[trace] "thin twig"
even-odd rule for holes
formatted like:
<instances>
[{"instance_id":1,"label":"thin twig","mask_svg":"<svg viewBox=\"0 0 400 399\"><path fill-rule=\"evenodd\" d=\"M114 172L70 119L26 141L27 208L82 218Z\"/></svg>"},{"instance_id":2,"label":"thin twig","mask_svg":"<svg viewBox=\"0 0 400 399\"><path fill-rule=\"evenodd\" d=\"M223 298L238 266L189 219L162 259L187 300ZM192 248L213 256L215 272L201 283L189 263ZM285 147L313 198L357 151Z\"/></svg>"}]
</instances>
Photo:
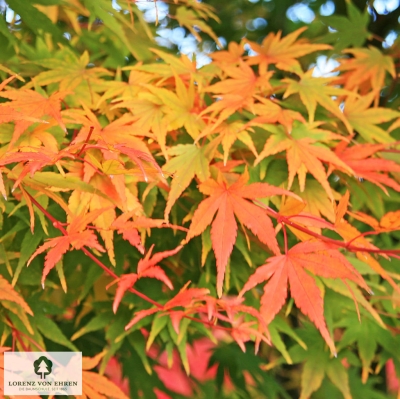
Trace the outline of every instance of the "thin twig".
<instances>
[{"instance_id":1,"label":"thin twig","mask_svg":"<svg viewBox=\"0 0 400 399\"><path fill-rule=\"evenodd\" d=\"M90 126L90 129L87 137L84 143L84 144L81 149L76 156L79 157L81 155L89 141L91 136L94 129L94 126Z\"/></svg>"}]
</instances>

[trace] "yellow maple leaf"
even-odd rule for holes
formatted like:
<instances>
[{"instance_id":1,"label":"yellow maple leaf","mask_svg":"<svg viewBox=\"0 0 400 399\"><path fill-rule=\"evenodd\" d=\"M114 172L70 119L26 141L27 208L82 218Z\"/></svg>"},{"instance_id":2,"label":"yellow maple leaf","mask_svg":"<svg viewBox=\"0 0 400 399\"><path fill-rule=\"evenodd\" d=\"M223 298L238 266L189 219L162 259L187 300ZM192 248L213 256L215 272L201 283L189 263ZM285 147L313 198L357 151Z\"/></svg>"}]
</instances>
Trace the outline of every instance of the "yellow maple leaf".
<instances>
[{"instance_id":1,"label":"yellow maple leaf","mask_svg":"<svg viewBox=\"0 0 400 399\"><path fill-rule=\"evenodd\" d=\"M202 31L206 33L215 40L219 47L223 47L223 46L216 35L210 27L203 20L199 18L198 12L196 13L195 11L182 6L178 8L175 17L180 25L186 27L193 35L198 41L201 41L201 37L194 27L198 27ZM219 19L213 14L215 20L219 23ZM204 14L200 16L204 18Z\"/></svg>"},{"instance_id":2,"label":"yellow maple leaf","mask_svg":"<svg viewBox=\"0 0 400 399\"><path fill-rule=\"evenodd\" d=\"M339 104L332 99L332 96L358 96L354 93L331 85L335 82L336 78L312 77L313 70L310 70L305 73L300 75L300 80L286 79L281 80L287 84L287 88L283 97L284 99L293 94L298 94L307 109L309 116L309 121L313 123L317 104L318 104L330 112L340 120L343 122L350 133L352 130L351 126L342 112L339 107Z\"/></svg>"},{"instance_id":3,"label":"yellow maple leaf","mask_svg":"<svg viewBox=\"0 0 400 399\"><path fill-rule=\"evenodd\" d=\"M368 142L373 142L374 140L380 143L384 143L393 142L394 140L387 131L378 126L377 125L391 120L400 116L400 112L388 108L374 107L370 107L371 103L377 95L373 92L365 96L359 98L349 97L346 100L344 108L344 114L351 126Z\"/></svg>"},{"instance_id":4,"label":"yellow maple leaf","mask_svg":"<svg viewBox=\"0 0 400 399\"><path fill-rule=\"evenodd\" d=\"M296 134L295 130L290 136L285 130L283 126L268 125L264 125L266 129L273 133L267 140L263 149L256 160L255 165L267 156L276 154L285 150L288 164L288 188L292 187L293 179L297 173L299 180L300 191L303 192L305 188L306 178L307 172L313 175L317 181L321 184L331 200L333 200L333 195L330 184L327 179L327 173L324 168L322 162L324 162L337 167L349 174L354 174L351 168L346 164L332 151L326 146L313 144L316 140L311 137L300 137L296 140Z\"/></svg>"},{"instance_id":5,"label":"yellow maple leaf","mask_svg":"<svg viewBox=\"0 0 400 399\"><path fill-rule=\"evenodd\" d=\"M168 130L173 130L185 127L190 136L195 139L199 135L201 130L205 128L205 123L202 119L200 113L202 100L195 89L194 82L192 81L186 86L180 77L176 75L175 77L176 87L176 93L173 92L164 88L159 88L148 85L146 86L150 92L156 96L161 100L162 104L161 110L165 115L168 126Z\"/></svg>"},{"instance_id":6,"label":"yellow maple leaf","mask_svg":"<svg viewBox=\"0 0 400 399\"><path fill-rule=\"evenodd\" d=\"M90 62L89 54L86 50L79 59L70 51L64 49L63 56L61 59L57 58L42 60L40 64L47 68L51 68L51 70L42 72L35 76L34 81L26 86L29 87L35 84L42 86L58 82L60 91L70 90L70 91L77 87L80 83L98 79L102 76L112 76L112 73L106 69L101 67L87 67ZM86 86L88 90L91 87Z\"/></svg>"}]
</instances>

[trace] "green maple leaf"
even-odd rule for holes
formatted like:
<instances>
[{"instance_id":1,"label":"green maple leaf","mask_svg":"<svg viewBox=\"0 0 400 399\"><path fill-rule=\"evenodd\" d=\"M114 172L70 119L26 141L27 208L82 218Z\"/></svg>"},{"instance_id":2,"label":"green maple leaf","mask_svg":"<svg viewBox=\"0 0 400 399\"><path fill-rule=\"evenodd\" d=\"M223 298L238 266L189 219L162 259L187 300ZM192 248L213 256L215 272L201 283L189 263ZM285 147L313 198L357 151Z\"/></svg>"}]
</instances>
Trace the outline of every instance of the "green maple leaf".
<instances>
[{"instance_id":1,"label":"green maple leaf","mask_svg":"<svg viewBox=\"0 0 400 399\"><path fill-rule=\"evenodd\" d=\"M328 377L331 382L339 389L345 399L351 399L348 372L341 362L343 354L339 354L339 358L331 357L326 349L325 344L322 340L317 331L312 328L307 322L301 330L296 331L305 344L307 349L299 345L295 345L289 350L289 354L293 360L293 363L303 363L301 379L301 390L300 399L308 399L316 391L320 388L325 377Z\"/></svg>"},{"instance_id":2,"label":"green maple leaf","mask_svg":"<svg viewBox=\"0 0 400 399\"><path fill-rule=\"evenodd\" d=\"M337 32L330 32L321 39L325 43L329 43L333 44L336 52L339 52L348 47L362 47L366 40L367 40L373 35L366 29L369 22L369 15L366 9L362 14L356 6L349 2L347 2L347 11L348 17L336 15L321 17L322 22L335 30Z\"/></svg>"},{"instance_id":3,"label":"green maple leaf","mask_svg":"<svg viewBox=\"0 0 400 399\"><path fill-rule=\"evenodd\" d=\"M348 316L344 318L337 323L337 327L345 327L346 329L338 346L339 350L355 343L357 344L358 351L362 364L362 373L361 378L364 384L366 383L370 371L370 367L378 349L378 343L387 351L393 355L393 357L398 359L400 355L395 339L391 335L389 331L384 329L375 322L365 317L362 319L362 323L358 323L353 317Z\"/></svg>"}]
</instances>

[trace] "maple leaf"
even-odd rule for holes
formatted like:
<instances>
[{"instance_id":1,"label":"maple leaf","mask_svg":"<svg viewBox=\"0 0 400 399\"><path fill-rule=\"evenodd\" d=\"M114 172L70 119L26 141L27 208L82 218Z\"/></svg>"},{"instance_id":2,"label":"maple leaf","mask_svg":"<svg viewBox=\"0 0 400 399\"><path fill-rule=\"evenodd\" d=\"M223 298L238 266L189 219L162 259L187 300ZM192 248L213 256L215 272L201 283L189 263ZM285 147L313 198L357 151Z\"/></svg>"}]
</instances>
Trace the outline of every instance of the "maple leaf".
<instances>
[{"instance_id":1,"label":"maple leaf","mask_svg":"<svg viewBox=\"0 0 400 399\"><path fill-rule=\"evenodd\" d=\"M299 204L302 206L300 212L303 211L316 216L319 217L323 216L331 222L335 222L335 217L334 208L332 202L329 198L326 193L318 182L310 179L306 183L306 188L302 193L297 183L293 185L292 191L300 197L304 202ZM282 214L290 215L295 213L290 213L291 205L296 205L295 202L299 203L293 198L288 197L282 207L287 211ZM284 209L280 208L280 213Z\"/></svg>"},{"instance_id":2,"label":"maple leaf","mask_svg":"<svg viewBox=\"0 0 400 399\"><path fill-rule=\"evenodd\" d=\"M165 115L168 126L168 130L173 130L185 127L190 136L195 139L199 134L201 130L206 126L199 113L201 109L201 100L196 92L193 80L190 81L187 88L180 77L176 74L175 79L176 94L170 90L163 88L154 87L150 85L146 85L147 89L161 100L161 110Z\"/></svg>"},{"instance_id":3,"label":"maple leaf","mask_svg":"<svg viewBox=\"0 0 400 399\"><path fill-rule=\"evenodd\" d=\"M279 209L279 214L285 216L289 216L291 221L297 224L305 227L309 230L321 235L321 229L326 228L334 231L334 225L332 224L335 220L334 205L323 188L316 180L307 179L305 191L301 192L296 181L292 190L296 194L305 202L301 202L291 197L286 197ZM306 241L312 238L309 234L294 227L293 228L290 223L285 226L290 229L296 237L302 241ZM322 218L323 215L329 222ZM277 226L280 230L281 225Z\"/></svg>"},{"instance_id":4,"label":"maple leaf","mask_svg":"<svg viewBox=\"0 0 400 399\"><path fill-rule=\"evenodd\" d=\"M348 211L347 213L354 218L372 227L376 231L383 232L387 232L396 230L400 230L400 211L395 211L389 212L382 216L382 217L379 221L369 215L359 211L353 212Z\"/></svg>"},{"instance_id":5,"label":"maple leaf","mask_svg":"<svg viewBox=\"0 0 400 399\"><path fill-rule=\"evenodd\" d=\"M102 76L110 76L113 74L104 68L98 67L87 68L90 61L89 54L86 50L79 59L72 51L67 48L63 48L62 53L59 58L43 59L39 61L36 61L36 63L50 70L39 73L35 77L34 82L28 84L27 87L33 86L34 83L43 86L53 83L59 83L59 89L61 92L67 90L73 90L84 81L86 84L86 89L91 91L90 85L90 81L94 82Z\"/></svg>"},{"instance_id":6,"label":"maple leaf","mask_svg":"<svg viewBox=\"0 0 400 399\"><path fill-rule=\"evenodd\" d=\"M18 111L10 106L6 105L7 103L5 104L1 104L0 107L0 123L7 123L9 122L23 120L28 121L33 123L36 122L44 123L48 123L48 122L42 119L35 118Z\"/></svg>"},{"instance_id":7,"label":"maple leaf","mask_svg":"<svg viewBox=\"0 0 400 399\"><path fill-rule=\"evenodd\" d=\"M305 340L306 348L301 348L297 356L298 362L303 361L303 366L301 380L301 390L300 399L309 399L314 392L318 390L326 375L331 381L342 394L345 399L352 399L350 392L349 381L349 377L345 366L342 359L331 357L326 349L324 343L318 335L317 331L307 324L302 332ZM354 320L353 324L361 324Z\"/></svg>"},{"instance_id":8,"label":"maple leaf","mask_svg":"<svg viewBox=\"0 0 400 399\"><path fill-rule=\"evenodd\" d=\"M125 185L125 181L118 183L117 175L112 178L96 174L90 180L90 186L94 191L80 192L76 191L70 196L69 205L69 209L76 215L88 208L93 211L100 209L106 209L93 222L94 226L99 227L99 233L104 241L111 263L115 266L114 249L114 243L113 245L114 234L113 230L117 230L123 234L123 238L131 242L139 251L143 250L136 227L140 227L140 223L126 222L133 215L141 214L143 211L137 199L128 189ZM115 208L116 206L126 212L117 219ZM159 221L152 224L145 224L144 227L153 227L161 225Z\"/></svg>"},{"instance_id":9,"label":"maple leaf","mask_svg":"<svg viewBox=\"0 0 400 399\"><path fill-rule=\"evenodd\" d=\"M0 275L0 300L3 301L8 301L13 302L14 305L17 305L21 307L24 311L32 316L33 316L33 313L29 306L22 297L4 277Z\"/></svg>"},{"instance_id":10,"label":"maple leaf","mask_svg":"<svg viewBox=\"0 0 400 399\"><path fill-rule=\"evenodd\" d=\"M248 201L275 195L288 195L300 198L289 191L263 183L254 183L246 186L249 176L247 170L232 184L228 186L220 173L217 181L210 179L199 185L199 191L210 197L202 201L194 213L187 237L188 240L202 233L208 225L212 223L211 233L212 245L216 257L217 271L217 295L222 296L222 288L226 266L234 245L237 233L237 226L235 215L241 223L251 230L254 234L276 254L280 253L272 222L262 209ZM214 215L218 211L215 221L212 222Z\"/></svg>"},{"instance_id":11,"label":"maple leaf","mask_svg":"<svg viewBox=\"0 0 400 399\"><path fill-rule=\"evenodd\" d=\"M391 285L397 293L400 293L400 289L389 273L384 269L378 261L367 252L363 252L364 247L366 249L379 250L376 246L372 244L353 226L348 222L344 219L340 220L337 220L335 224L335 231L346 241L356 246L361 249L355 253L358 259L365 263L373 270L377 273ZM381 255L387 258L387 255L383 254Z\"/></svg>"},{"instance_id":12,"label":"maple leaf","mask_svg":"<svg viewBox=\"0 0 400 399\"><path fill-rule=\"evenodd\" d=\"M163 172L155 160L152 155L146 152L138 150L135 148L131 148L123 144L117 144L113 147L121 153L129 157L139 168L142 172L146 182L148 179L145 169L143 165L142 160L152 165L157 172L163 177Z\"/></svg>"},{"instance_id":13,"label":"maple leaf","mask_svg":"<svg viewBox=\"0 0 400 399\"><path fill-rule=\"evenodd\" d=\"M271 346L270 335L267 326L260 312L254 308L243 304L245 298L234 296L224 296L218 299L213 297L208 297L204 298L205 304L196 306L196 312L206 314L209 320L218 320L226 323L230 323L232 327L231 334L242 350L246 352L244 342L251 340L255 340L255 353L258 353L260 343L263 341ZM249 315L256 320L249 321Z\"/></svg>"},{"instance_id":14,"label":"maple leaf","mask_svg":"<svg viewBox=\"0 0 400 399\"><path fill-rule=\"evenodd\" d=\"M13 75L3 80L0 84L0 91L4 89L7 85L9 83L17 77L14 73L7 68L6 67L5 72L12 74ZM0 68L2 71L4 67L0 66ZM24 81L23 78L22 80ZM19 79L21 79L20 77Z\"/></svg>"},{"instance_id":15,"label":"maple leaf","mask_svg":"<svg viewBox=\"0 0 400 399\"><path fill-rule=\"evenodd\" d=\"M216 147L209 144L202 147L192 144L179 144L167 150L170 156L176 156L164 165L163 169L166 173L173 174L173 178L164 215L166 219L167 219L173 205L190 183L195 176L202 182L208 179L210 175L209 168L209 161Z\"/></svg>"},{"instance_id":16,"label":"maple leaf","mask_svg":"<svg viewBox=\"0 0 400 399\"><path fill-rule=\"evenodd\" d=\"M110 207L110 201L98 195L92 195L89 204L89 210L99 214L94 218L93 223L99 230L99 233L103 240L107 251L108 256L112 265L114 266L116 265L114 249L113 238L113 231L109 229L111 224L113 223L116 218L116 213L114 207ZM99 176L95 176L95 177L92 181L95 185L94 181Z\"/></svg>"},{"instance_id":17,"label":"maple leaf","mask_svg":"<svg viewBox=\"0 0 400 399\"><path fill-rule=\"evenodd\" d=\"M132 211L123 214L117 218L115 220L111 225L111 228L115 229L119 234L122 234L122 238L130 242L131 245L136 247L141 254L144 254L144 248L141 242L141 239L139 235L138 228L143 227L141 228L162 227L165 221L160 219L148 219L143 217L139 217L134 221L128 221L128 219L132 217L132 213L136 215L136 211Z\"/></svg>"},{"instance_id":18,"label":"maple leaf","mask_svg":"<svg viewBox=\"0 0 400 399\"><path fill-rule=\"evenodd\" d=\"M274 64L279 69L298 73L302 71L301 66L297 58L319 50L324 50L331 49L331 46L323 44L311 44L305 39L297 40L299 35L306 30L306 26L287 35L283 38L281 38L282 32L280 31L276 34L272 32L266 36L261 45L254 42L246 41L257 54L257 55L249 57L247 61L250 65L260 65L260 70L266 70L270 64Z\"/></svg>"},{"instance_id":19,"label":"maple leaf","mask_svg":"<svg viewBox=\"0 0 400 399\"><path fill-rule=\"evenodd\" d=\"M120 108L125 108L129 109L133 116L135 121L134 125L134 129L141 132L146 132L151 131L154 135L165 157L167 158L166 151L167 122L164 118L164 113L162 109L163 102L158 96L152 93L140 91L135 98L127 97L121 98L111 109Z\"/></svg>"},{"instance_id":20,"label":"maple leaf","mask_svg":"<svg viewBox=\"0 0 400 399\"><path fill-rule=\"evenodd\" d=\"M142 90L142 84L150 83L150 81L154 79L154 76L151 74L143 72L137 70L132 67L125 67L124 70L130 70L128 82L115 80L111 82L104 82L109 88L107 89L99 100L96 108L99 108L106 100L110 99L114 99L114 103L118 101L118 95L121 98L133 98L137 97Z\"/></svg>"},{"instance_id":21,"label":"maple leaf","mask_svg":"<svg viewBox=\"0 0 400 399\"><path fill-rule=\"evenodd\" d=\"M374 92L360 98L348 97L345 102L344 110L344 114L350 124L367 142L371 142L374 140L380 143L384 143L393 142L394 140L389 133L378 126L377 125L391 120L400 116L399 112L388 108L374 107L370 108L371 103L376 95Z\"/></svg>"},{"instance_id":22,"label":"maple leaf","mask_svg":"<svg viewBox=\"0 0 400 399\"><path fill-rule=\"evenodd\" d=\"M386 271L376 259L372 257L370 253L362 251L362 248L376 250L378 248L367 240L368 239L353 226L343 218L347 210L349 202L349 193L346 193L339 202L336 212L337 212L335 224L335 230L345 241L360 248L356 253L357 258L368 265L392 286L397 293L400 293L400 289L389 273ZM390 218L387 223L391 224ZM382 256L387 257L384 253Z\"/></svg>"},{"instance_id":23,"label":"maple leaf","mask_svg":"<svg viewBox=\"0 0 400 399\"><path fill-rule=\"evenodd\" d=\"M190 281L185 284L175 296L170 300L161 308L155 308L145 309L140 311L136 313L133 319L124 327L126 331L143 318L160 311L169 311L175 307L182 307L186 309L191 307L195 301L204 300L206 299L208 294L209 294L209 290L205 288L188 288ZM175 325L177 321L175 318Z\"/></svg>"},{"instance_id":24,"label":"maple leaf","mask_svg":"<svg viewBox=\"0 0 400 399\"><path fill-rule=\"evenodd\" d=\"M224 94L221 99L217 94L218 101L214 102L208 107L199 114L202 116L210 112L210 118L214 118L215 116L219 114L219 116L214 123L213 128L211 131L217 127L217 126L237 111L245 109L253 113L254 99L253 97L248 97L238 94Z\"/></svg>"},{"instance_id":25,"label":"maple leaf","mask_svg":"<svg viewBox=\"0 0 400 399\"><path fill-rule=\"evenodd\" d=\"M310 137L304 137L304 131L300 128L298 134L294 128L289 136L283 126L265 125L263 127L273 133L266 142L263 149L256 160L255 165L267 156L276 154L282 151L286 151L286 156L288 164L289 175L288 180L288 188L290 188L297 172L299 179L300 192L304 191L307 172L311 173L322 186L325 190L332 201L333 197L331 188L327 178L327 174L321 161L328 163L332 168L337 167L349 174L355 174L350 166L343 161L333 152L323 145L314 145L316 140Z\"/></svg>"},{"instance_id":26,"label":"maple leaf","mask_svg":"<svg viewBox=\"0 0 400 399\"><path fill-rule=\"evenodd\" d=\"M85 107L85 113L89 118L89 123L84 121L85 127L89 126L93 128L92 137L100 144L103 142L109 146L122 145L129 148L133 148L139 151L144 152L150 155L147 146L136 136L146 136L146 133L142 131L139 134L138 128L135 124L136 118L130 115L126 114L103 127L99 122L97 118L88 108ZM85 128L76 136L74 143L87 140L87 133ZM151 137L148 133L147 135Z\"/></svg>"},{"instance_id":27,"label":"maple leaf","mask_svg":"<svg viewBox=\"0 0 400 399\"><path fill-rule=\"evenodd\" d=\"M261 125L265 123L272 123L270 124L278 123L284 126L289 133L292 129L292 126L295 120L302 122L306 124L304 117L298 112L290 110L285 109L280 106L278 101L272 101L261 97L257 97L260 103L254 104L253 108L257 116L248 122L247 125L251 126L256 125Z\"/></svg>"},{"instance_id":28,"label":"maple leaf","mask_svg":"<svg viewBox=\"0 0 400 399\"><path fill-rule=\"evenodd\" d=\"M164 63L160 63L146 64L142 65L138 64L134 66L124 67L123 70L135 69L153 74L155 78L168 78L178 74L183 80L189 81L194 77L196 81L201 82L204 80L204 76L197 68L196 59L190 59L186 54L180 54L179 58L175 55L164 52L159 49L150 48L150 50L160 58L166 62Z\"/></svg>"},{"instance_id":29,"label":"maple leaf","mask_svg":"<svg viewBox=\"0 0 400 399\"><path fill-rule=\"evenodd\" d=\"M343 318L339 321L338 326L346 328L340 343L341 348L346 347L356 342L358 351L362 366L361 380L365 384L368 378L368 374L371 373L371 364L374 359L378 345L382 346L388 353L393 353L398 351L397 346L397 341L388 330L369 319L366 317L362 324L356 322L350 317L348 316Z\"/></svg>"},{"instance_id":30,"label":"maple leaf","mask_svg":"<svg viewBox=\"0 0 400 399\"><path fill-rule=\"evenodd\" d=\"M130 117L122 117L120 121L115 121L102 129L97 119L94 125L81 130L75 139L74 144L70 146L69 151L79 148L78 155L84 150L94 149L98 149L102 151L103 157L107 160L119 160L118 154L126 155L140 170L145 181L148 181L148 176L146 164L150 164L153 167L150 171L154 173L154 169L158 173L163 177L162 171L148 149L145 143L141 140L128 134L135 131L135 127L124 125ZM92 136L97 139L97 144L87 144L87 140ZM74 116L74 119L84 121L83 123L87 124L87 120ZM83 147L77 146L78 142L84 142ZM126 173L121 167L119 173ZM95 174L91 165L91 175ZM100 162L96 162L98 167ZM95 120L97 118L92 114Z\"/></svg>"},{"instance_id":31,"label":"maple leaf","mask_svg":"<svg viewBox=\"0 0 400 399\"><path fill-rule=\"evenodd\" d=\"M4 183L3 174L2 176L2 172L0 169L0 192L3 196L6 201L7 201L7 194L6 189Z\"/></svg>"},{"instance_id":32,"label":"maple leaf","mask_svg":"<svg viewBox=\"0 0 400 399\"><path fill-rule=\"evenodd\" d=\"M332 96L342 96L344 95L357 96L356 94L350 91L330 85L328 84L335 82L337 78L314 77L312 68L311 70L299 75L301 80L295 80L287 78L283 79L283 82L287 83L287 87L283 97L284 99L295 93L299 95L302 102L307 109L309 116L309 121L314 122L315 113L317 105L318 104L330 112L340 120L341 120L349 131L350 133L352 130L348 121L340 109L338 104L332 98Z\"/></svg>"},{"instance_id":33,"label":"maple leaf","mask_svg":"<svg viewBox=\"0 0 400 399\"><path fill-rule=\"evenodd\" d=\"M151 278L155 278L163 282L172 290L173 288L172 283L161 267L156 264L167 257L174 255L182 249L182 245L172 250L160 252L150 257L155 244L153 244L146 256L138 262L137 273L132 273L124 275L119 279L114 301L113 308L115 314L125 292L135 284L138 279L146 277Z\"/></svg>"},{"instance_id":34,"label":"maple leaf","mask_svg":"<svg viewBox=\"0 0 400 399\"><path fill-rule=\"evenodd\" d=\"M221 43L218 38L209 26L201 19L199 19L199 15L194 11L181 6L177 9L175 17L180 25L186 27L193 35L197 40L201 42L201 38L198 32L194 27L196 26L197 28L206 33L217 43L219 47L224 47ZM211 13L212 18L219 22L218 18L215 14ZM203 15L199 14L204 18L204 13Z\"/></svg>"},{"instance_id":35,"label":"maple leaf","mask_svg":"<svg viewBox=\"0 0 400 399\"><path fill-rule=\"evenodd\" d=\"M244 97L252 97L258 90L261 95L271 90L270 79L274 72L268 72L257 76L253 70L249 65L242 61L238 66L234 65L225 66L223 70L224 75L230 77L207 87L202 91L220 94L239 94Z\"/></svg>"},{"instance_id":36,"label":"maple leaf","mask_svg":"<svg viewBox=\"0 0 400 399\"><path fill-rule=\"evenodd\" d=\"M341 60L341 65L336 69L340 71L347 71L347 73L341 75L340 81L343 81L346 89L352 90L366 84L375 92L375 100L378 101L380 94L380 90L384 85L385 76L387 71L394 79L396 73L393 58L388 55L385 55L375 47L369 45L368 49L364 48L345 50L344 52L352 55L352 58Z\"/></svg>"},{"instance_id":37,"label":"maple leaf","mask_svg":"<svg viewBox=\"0 0 400 399\"><path fill-rule=\"evenodd\" d=\"M366 40L370 39L372 35L367 29L370 17L367 8L365 9L364 13L361 13L357 6L350 2L346 2L348 17L337 15L325 16L319 17L322 21L335 30L333 33L330 29L328 34L321 38L324 42L334 44L335 51L339 53L343 50L351 46L356 47L362 47Z\"/></svg>"},{"instance_id":38,"label":"maple leaf","mask_svg":"<svg viewBox=\"0 0 400 399\"><path fill-rule=\"evenodd\" d=\"M354 171L355 175L372 183L378 186L387 194L386 186L400 192L400 184L390 177L388 173L392 172L400 172L400 165L394 161L371 156L384 149L388 146L384 144L359 144L349 147L348 143L342 142L335 149L335 154Z\"/></svg>"},{"instance_id":39,"label":"maple leaf","mask_svg":"<svg viewBox=\"0 0 400 399\"><path fill-rule=\"evenodd\" d=\"M360 211L354 212L349 211L348 208L350 194L348 190L345 195L341 199L337 207L336 216L336 220L335 224L339 226L342 221L342 219L346 213L356 219L372 227L375 231L380 232L384 232L396 230L400 230L400 211L389 212L382 216L381 220L377 220L372 216Z\"/></svg>"},{"instance_id":40,"label":"maple leaf","mask_svg":"<svg viewBox=\"0 0 400 399\"><path fill-rule=\"evenodd\" d=\"M291 248L287 254L269 257L266 264L259 267L246 283L239 295L240 296L257 285L268 280L264 288L264 293L261 299L261 307L260 311L268 325L286 302L287 294L287 285L290 284L290 291L296 305L317 327L333 353L336 353L333 341L326 326L323 314L323 300L320 290L312 276L306 273L305 269L316 275L324 277L346 279L354 282L368 291L370 291L363 278L344 256L333 247L323 242L306 242L298 244Z\"/></svg>"},{"instance_id":41,"label":"maple leaf","mask_svg":"<svg viewBox=\"0 0 400 399\"><path fill-rule=\"evenodd\" d=\"M4 106L3 112L8 112L11 107L16 114L24 115L20 118L17 118L14 133L10 145L11 146L15 143L27 127L31 125L32 121L30 118L35 118L32 120L41 120L45 116L49 116L55 119L63 130L67 132L65 125L61 117L61 101L70 91L64 91L56 92L47 97L35 91L24 89L17 90L12 90L5 92L0 92L0 96L11 100L13 100L0 107L0 110Z\"/></svg>"},{"instance_id":42,"label":"maple leaf","mask_svg":"<svg viewBox=\"0 0 400 399\"><path fill-rule=\"evenodd\" d=\"M16 162L21 162L25 163L23 170L19 172L18 177L14 183L13 190L17 187L27 174L29 173L32 178L36 172L41 169L45 166L55 164L59 166L58 161L64 157L69 158L74 158L74 156L65 151L56 152L50 151L44 148L40 148L40 151L30 151L10 152L6 153L4 157L0 158L0 167Z\"/></svg>"},{"instance_id":43,"label":"maple leaf","mask_svg":"<svg viewBox=\"0 0 400 399\"><path fill-rule=\"evenodd\" d=\"M83 215L79 215L73 218L66 230L66 235L50 239L36 250L30 258L27 264L28 266L35 257L49 249L45 259L41 282L43 287L46 277L52 268L60 261L62 257L71 247L74 249L81 249L86 246L97 250L104 253L104 248L99 244L95 233L91 230L84 230L89 223L93 222L102 213L107 210L103 208Z\"/></svg>"},{"instance_id":44,"label":"maple leaf","mask_svg":"<svg viewBox=\"0 0 400 399\"><path fill-rule=\"evenodd\" d=\"M243 62L236 66L232 65L224 68L224 73L231 78L213 84L202 91L216 93L214 97L218 100L202 111L200 115L204 115L210 113L210 117L215 117L219 112L220 114L214 124L214 128L235 112L243 108L247 109L254 113L254 99L260 96L264 96L271 91L270 79L274 72L270 72L260 73L258 77L250 66Z\"/></svg>"},{"instance_id":45,"label":"maple leaf","mask_svg":"<svg viewBox=\"0 0 400 399\"><path fill-rule=\"evenodd\" d=\"M228 51L221 51L215 52L210 54L210 56L214 61L214 63L218 64L221 68L225 68L225 66L234 64L238 64L242 60L242 56L244 52L244 44L242 43L239 44L231 41L228 45Z\"/></svg>"},{"instance_id":46,"label":"maple leaf","mask_svg":"<svg viewBox=\"0 0 400 399\"><path fill-rule=\"evenodd\" d=\"M219 134L214 140L214 145L218 143L222 143L223 153L223 163L225 167L228 162L228 158L231 153L231 149L236 140L238 140L245 144L251 151L257 157L257 151L249 133L254 131L246 125L248 125L241 122L237 122L227 123L223 122L217 127L210 125L198 136L197 141L211 134Z\"/></svg>"}]
</instances>

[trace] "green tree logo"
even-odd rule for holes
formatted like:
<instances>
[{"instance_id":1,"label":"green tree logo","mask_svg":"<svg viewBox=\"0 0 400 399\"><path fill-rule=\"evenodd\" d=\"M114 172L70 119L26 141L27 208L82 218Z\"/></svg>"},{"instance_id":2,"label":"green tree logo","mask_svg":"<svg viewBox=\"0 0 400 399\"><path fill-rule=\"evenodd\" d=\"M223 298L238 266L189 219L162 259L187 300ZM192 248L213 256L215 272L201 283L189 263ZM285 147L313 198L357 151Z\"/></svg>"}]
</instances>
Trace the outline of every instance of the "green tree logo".
<instances>
[{"instance_id":1,"label":"green tree logo","mask_svg":"<svg viewBox=\"0 0 400 399\"><path fill-rule=\"evenodd\" d=\"M34 370L36 374L41 376L41 379L46 378L46 375L49 375L52 371L52 367L53 363L47 357L43 356L42 356L33 362L34 368Z\"/></svg>"}]
</instances>

